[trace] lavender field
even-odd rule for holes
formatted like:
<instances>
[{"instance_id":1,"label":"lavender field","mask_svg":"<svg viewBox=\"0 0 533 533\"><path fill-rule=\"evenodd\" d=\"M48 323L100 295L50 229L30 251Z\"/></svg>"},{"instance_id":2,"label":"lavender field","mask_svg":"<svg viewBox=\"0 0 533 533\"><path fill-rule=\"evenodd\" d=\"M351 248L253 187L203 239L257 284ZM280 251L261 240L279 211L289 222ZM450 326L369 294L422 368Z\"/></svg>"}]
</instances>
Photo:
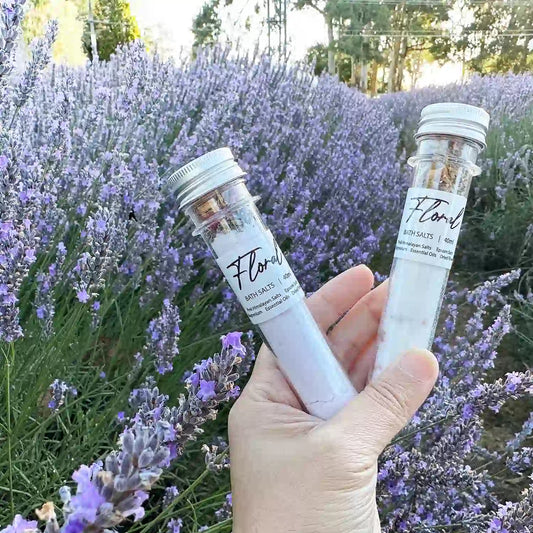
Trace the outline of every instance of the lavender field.
<instances>
[{"instance_id":1,"label":"lavender field","mask_svg":"<svg viewBox=\"0 0 533 533\"><path fill-rule=\"evenodd\" d=\"M527 367L533 364L533 75L515 75L475 78L465 85L421 90L370 99L328 76L314 78L311 67L280 65L265 56L241 56L227 49L215 49L179 63L163 62L136 43L118 51L110 60L75 69L47 64L55 29L51 26L22 73L12 72L12 57L20 14L17 7L2 12L5 29L0 45L0 351L0 532L11 533L38 531L74 533L110 531L231 532L231 506L225 424L229 406L245 382L259 343L202 243L198 241L164 188L164 172L209 150L229 145L248 175L248 183L304 288L311 293L334 274L358 263L370 264L380 278L388 273L400 213L410 174L405 161L414 150L412 137L422 106L437 101L459 101L482 106L493 115L488 147L469 201L470 208L434 348L441 364L441 375L433 394L407 428L384 453L380 465L378 495L384 531L527 532L533 521L533 374ZM505 429L494 439L491 432L497 418ZM497 361L504 340L505 364Z\"/></svg>"}]
</instances>

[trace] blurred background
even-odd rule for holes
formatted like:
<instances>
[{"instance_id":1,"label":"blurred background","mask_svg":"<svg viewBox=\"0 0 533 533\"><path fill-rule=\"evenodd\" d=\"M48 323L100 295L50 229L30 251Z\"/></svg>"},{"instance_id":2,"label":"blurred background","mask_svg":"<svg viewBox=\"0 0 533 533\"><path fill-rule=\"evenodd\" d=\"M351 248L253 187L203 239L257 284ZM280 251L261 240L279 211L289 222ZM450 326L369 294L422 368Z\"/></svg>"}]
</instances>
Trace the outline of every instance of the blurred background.
<instances>
[{"instance_id":1,"label":"blurred background","mask_svg":"<svg viewBox=\"0 0 533 533\"><path fill-rule=\"evenodd\" d=\"M313 62L317 74L327 70L349 85L369 94L375 94L464 81L474 73L526 72L533 67L533 2L528 0L206 0L39 0L33 0L24 24L24 37L26 44L44 31L45 22L51 18L58 19L60 31L54 49L54 59L61 63L80 65L97 53L101 59L108 59L119 44L141 38L149 48L166 58L194 55L197 47L218 43L231 43L242 51L266 51L284 61L293 62L304 61Z\"/></svg>"}]
</instances>

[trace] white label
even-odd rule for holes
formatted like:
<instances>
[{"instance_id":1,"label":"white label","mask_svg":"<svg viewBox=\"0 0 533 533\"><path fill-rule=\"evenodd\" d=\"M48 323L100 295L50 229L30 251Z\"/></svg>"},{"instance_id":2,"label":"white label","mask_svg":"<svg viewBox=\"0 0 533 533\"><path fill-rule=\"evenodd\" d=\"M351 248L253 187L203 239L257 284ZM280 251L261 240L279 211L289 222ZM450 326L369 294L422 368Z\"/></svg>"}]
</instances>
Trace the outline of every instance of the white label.
<instances>
[{"instance_id":1,"label":"white label","mask_svg":"<svg viewBox=\"0 0 533 533\"><path fill-rule=\"evenodd\" d=\"M409 189L405 205L394 256L398 258L402 258L451 269L467 201L465 197L447 192L433 189L413 187Z\"/></svg>"},{"instance_id":2,"label":"white label","mask_svg":"<svg viewBox=\"0 0 533 533\"><path fill-rule=\"evenodd\" d=\"M295 276L271 233L269 231L253 234L253 239L245 239L232 249L219 256L216 261L252 322L256 324L267 321L285 311L297 301L303 298L304 294Z\"/></svg>"}]
</instances>

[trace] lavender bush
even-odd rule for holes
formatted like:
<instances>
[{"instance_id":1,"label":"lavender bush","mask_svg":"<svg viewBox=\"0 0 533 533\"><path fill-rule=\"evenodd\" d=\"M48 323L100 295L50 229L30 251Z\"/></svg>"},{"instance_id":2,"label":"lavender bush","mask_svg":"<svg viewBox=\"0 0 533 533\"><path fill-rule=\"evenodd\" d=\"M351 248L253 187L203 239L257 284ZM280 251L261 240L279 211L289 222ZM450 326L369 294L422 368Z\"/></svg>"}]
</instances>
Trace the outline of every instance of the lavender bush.
<instances>
[{"instance_id":1,"label":"lavender bush","mask_svg":"<svg viewBox=\"0 0 533 533\"><path fill-rule=\"evenodd\" d=\"M364 262L385 273L407 182L404 158L413 146L407 142L422 104L438 98L484 104L495 116L495 134L510 154L490 150L485 169L505 192L497 202L510 202L516 186L529 188L527 153L518 143L528 114L517 102L533 101L532 76L475 79L468 85L370 100L328 77L314 78L308 67L280 65L263 56L240 56L227 49L214 49L174 64L147 53L139 42L118 51L109 62L96 62L80 69L52 66L41 76L56 29L53 23L33 48L33 57L20 77L12 73L11 62L23 1L12 0L1 3L0 78L0 346L3 364L0 373L0 524L8 524L3 531L98 532L126 526L130 531L230 531L231 519L224 420L209 424L223 405L239 394L237 379L248 372L253 357L238 333L224 335L222 349L215 347L222 332L249 327L203 245L192 238L184 219L165 192L162 176L170 168L218 146L230 145L249 175L250 189L261 196L261 209L307 291L314 291L325 279L353 264ZM515 272L466 288L456 280L451 286L435 348L443 370L435 392L405 431L384 454L380 467L379 499L385 531L525 531L533 517L530 482L532 421L528 410L508 435L494 443L487 438L486 414L508 409L508 403L532 394L533 379L529 371L494 380L493 369L501 339L512 330L508 296L521 274ZM492 189L483 181L475 192L481 206ZM518 489L509 501L501 489L510 479ZM473 217L466 228L485 235L487 229ZM461 269L472 262L465 247L457 259ZM532 251L528 243L523 251L526 263Z\"/></svg>"}]
</instances>

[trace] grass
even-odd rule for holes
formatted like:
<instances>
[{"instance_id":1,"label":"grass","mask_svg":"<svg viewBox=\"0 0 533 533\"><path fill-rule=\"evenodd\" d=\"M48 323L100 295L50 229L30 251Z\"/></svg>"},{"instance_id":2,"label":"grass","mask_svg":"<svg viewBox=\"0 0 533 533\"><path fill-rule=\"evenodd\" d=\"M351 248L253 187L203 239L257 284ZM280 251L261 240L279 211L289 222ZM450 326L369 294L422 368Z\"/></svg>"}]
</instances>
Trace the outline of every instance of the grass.
<instances>
[{"instance_id":1,"label":"grass","mask_svg":"<svg viewBox=\"0 0 533 533\"><path fill-rule=\"evenodd\" d=\"M146 374L154 372L151 362L147 362L140 373L131 376L133 355L143 347L148 321L156 314L161 302L156 301L146 308L139 306L138 293L125 286L119 294L107 289L101 302L104 318L96 331L91 326L91 318L85 307L76 301L70 290L60 297L54 322L55 333L50 339L42 338L38 321L26 310L25 337L9 345L3 344L0 375L0 525L10 523L15 513L34 517L34 510L50 499L59 505L58 489L67 482L80 464L88 464L100 458L114 447L121 429L117 419L117 412L127 410L130 390L141 384ZM131 531L143 531L147 522L152 524L150 531L162 528L170 515L186 516L197 527L214 520L213 512L221 506L229 489L229 475L206 474L203 455L199 445L192 445L185 455L165 476L162 485L175 484L183 490L176 504L163 515L159 506L148 508L146 518L141 525L132 526ZM159 379L160 388L174 400L183 389L180 378L193 363L218 351L220 335L228 330L208 334L212 296L204 297L194 306L187 305L188 292L186 288L180 292L178 304L182 313L180 356L176 359L174 372ZM48 409L47 388L55 378L63 379L78 389L77 397L67 397L66 403L55 413ZM220 421L210 426L202 441L209 442L216 435L225 435L224 412ZM21 300L31 301L33 287L29 285L24 288ZM215 531L225 531L221 524ZM107 378L99 377L104 370Z\"/></svg>"}]
</instances>

